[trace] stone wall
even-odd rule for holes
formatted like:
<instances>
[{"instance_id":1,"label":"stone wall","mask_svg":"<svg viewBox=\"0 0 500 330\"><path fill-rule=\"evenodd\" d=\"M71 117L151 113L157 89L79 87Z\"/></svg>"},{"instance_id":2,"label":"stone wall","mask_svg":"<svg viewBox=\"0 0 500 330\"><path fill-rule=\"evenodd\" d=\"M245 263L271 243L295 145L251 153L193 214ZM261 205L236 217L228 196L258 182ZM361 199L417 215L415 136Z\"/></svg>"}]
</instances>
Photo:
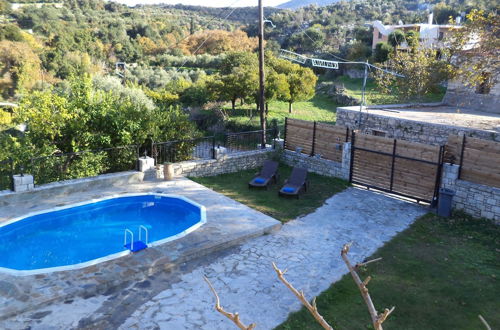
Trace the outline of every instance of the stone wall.
<instances>
[{"instance_id":1,"label":"stone wall","mask_svg":"<svg viewBox=\"0 0 500 330\"><path fill-rule=\"evenodd\" d=\"M321 158L311 157L305 154L295 152L288 150L284 151L281 158L284 163L290 166L298 166L306 169L311 172L326 176L335 177L347 180L349 179L350 163L350 143L344 143L343 148L342 163L337 162Z\"/></svg>"},{"instance_id":2,"label":"stone wall","mask_svg":"<svg viewBox=\"0 0 500 330\"><path fill-rule=\"evenodd\" d=\"M34 180L33 175L25 174L27 175L21 174L23 175L14 175L13 178L14 183L13 186L15 192L25 192L34 190Z\"/></svg>"},{"instance_id":3,"label":"stone wall","mask_svg":"<svg viewBox=\"0 0 500 330\"><path fill-rule=\"evenodd\" d=\"M70 193L76 193L84 190L93 189L99 189L100 187L121 186L125 186L132 183L142 182L145 174L137 171L127 171L123 172L113 173L84 178L68 180L40 185L29 189L31 190L17 191L13 191L7 190L0 192L0 207L9 203L24 203L22 202L36 197L49 199L64 196ZM23 178L28 178L33 176L25 174Z\"/></svg>"},{"instance_id":4,"label":"stone wall","mask_svg":"<svg viewBox=\"0 0 500 330\"><path fill-rule=\"evenodd\" d=\"M275 150L273 149L266 149L262 150L258 150L242 152L226 155L222 155L217 159L196 160L180 162L173 164L175 176L187 176L196 177L213 176L226 173L230 173L259 167L263 164L264 160L269 159L273 154ZM156 174L156 178L163 178L163 165L159 165Z\"/></svg>"},{"instance_id":5,"label":"stone wall","mask_svg":"<svg viewBox=\"0 0 500 330\"><path fill-rule=\"evenodd\" d=\"M447 91L444 97L443 102L450 105L466 108L471 108L486 112L488 112L500 114L500 82L493 86L488 94L482 94L476 93L473 89L466 87L458 81L453 81L448 83Z\"/></svg>"},{"instance_id":6,"label":"stone wall","mask_svg":"<svg viewBox=\"0 0 500 330\"><path fill-rule=\"evenodd\" d=\"M452 207L455 209L464 211L466 213L476 217L482 217L493 220L498 224L500 224L500 188L492 187L458 179L459 169L459 165L455 165L446 163L443 166L443 171L441 187L453 190L456 194L453 197Z\"/></svg>"},{"instance_id":7,"label":"stone wall","mask_svg":"<svg viewBox=\"0 0 500 330\"><path fill-rule=\"evenodd\" d=\"M372 134L373 130L383 131L387 133L386 137L400 139L413 142L417 142L435 145L445 145L449 135L465 135L477 138L500 141L500 134L493 135L492 132L477 129L453 126L412 120L362 112L360 117L360 110L355 110L337 107L337 118L336 125L345 126L352 128L357 128L360 118L362 123L362 132Z\"/></svg>"}]
</instances>

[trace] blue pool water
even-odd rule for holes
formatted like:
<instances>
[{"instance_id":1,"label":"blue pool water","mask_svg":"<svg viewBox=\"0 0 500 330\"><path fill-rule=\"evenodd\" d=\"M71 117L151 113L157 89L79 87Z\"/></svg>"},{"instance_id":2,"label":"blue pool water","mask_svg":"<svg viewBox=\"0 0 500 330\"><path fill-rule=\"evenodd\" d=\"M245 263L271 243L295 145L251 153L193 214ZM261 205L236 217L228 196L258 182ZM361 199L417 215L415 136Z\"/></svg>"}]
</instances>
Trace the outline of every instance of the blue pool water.
<instances>
[{"instance_id":1,"label":"blue pool water","mask_svg":"<svg viewBox=\"0 0 500 330\"><path fill-rule=\"evenodd\" d=\"M198 205L179 198L162 195L139 195L114 198L35 215L27 217L4 226L0 228L0 267L17 270L32 270L78 264L125 251L124 244L124 229L130 229L134 234L134 240L138 240L139 226L143 224L148 230L150 243L176 235L204 222L204 208Z\"/></svg>"}]
</instances>

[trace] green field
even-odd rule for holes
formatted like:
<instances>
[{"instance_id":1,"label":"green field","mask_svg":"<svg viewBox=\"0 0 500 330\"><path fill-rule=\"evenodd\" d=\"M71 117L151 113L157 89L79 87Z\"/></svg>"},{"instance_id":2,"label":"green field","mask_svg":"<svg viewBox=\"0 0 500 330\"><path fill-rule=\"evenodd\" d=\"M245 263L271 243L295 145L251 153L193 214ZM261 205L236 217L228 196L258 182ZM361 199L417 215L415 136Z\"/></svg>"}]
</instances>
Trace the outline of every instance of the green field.
<instances>
[{"instance_id":1,"label":"green field","mask_svg":"<svg viewBox=\"0 0 500 330\"><path fill-rule=\"evenodd\" d=\"M311 121L315 121L332 124L336 123L336 108L340 105L331 100L331 98L325 94L317 93L311 100L293 103L293 113L288 113L288 102L273 101L269 105L268 121L276 119L279 125L283 126L286 117ZM228 104L224 108L229 116L229 125L233 127L240 127L240 130L258 129L260 124L259 114L255 110L254 105L247 105L239 106L233 111ZM396 95L389 95L381 93L376 87L375 82L371 79L367 81L366 96L367 105L386 104L405 103L412 102L402 100ZM335 83L344 85L347 94L361 100L362 90L362 79L352 79L346 76L342 76L335 79ZM446 90L443 88L440 93L427 95L422 102L440 102ZM322 78L319 82L325 82L326 80Z\"/></svg>"},{"instance_id":2,"label":"green field","mask_svg":"<svg viewBox=\"0 0 500 330\"><path fill-rule=\"evenodd\" d=\"M319 122L334 124L336 120L336 108L338 105L330 100L326 95L316 94L311 100L293 103L293 111L291 115L288 111L288 103L278 101L269 103L268 121L276 119L279 125L283 126L286 117ZM230 116L230 120L240 125L251 126L258 130L260 123L259 114L254 109L250 110L251 105L238 106L233 112L228 104L225 109ZM250 113L252 113L253 117L250 117Z\"/></svg>"},{"instance_id":3,"label":"green field","mask_svg":"<svg viewBox=\"0 0 500 330\"><path fill-rule=\"evenodd\" d=\"M401 100L397 94L384 94L379 91L373 79L368 79L366 87L366 101L368 105L390 104L405 103L412 103L412 100ZM346 76L336 78L335 83L339 84L343 84L346 90L346 94L361 100L362 96L362 85L363 79L359 78L350 78ZM445 88L441 88L439 93L431 94L426 95L421 102L440 102L442 99L446 90Z\"/></svg>"}]
</instances>

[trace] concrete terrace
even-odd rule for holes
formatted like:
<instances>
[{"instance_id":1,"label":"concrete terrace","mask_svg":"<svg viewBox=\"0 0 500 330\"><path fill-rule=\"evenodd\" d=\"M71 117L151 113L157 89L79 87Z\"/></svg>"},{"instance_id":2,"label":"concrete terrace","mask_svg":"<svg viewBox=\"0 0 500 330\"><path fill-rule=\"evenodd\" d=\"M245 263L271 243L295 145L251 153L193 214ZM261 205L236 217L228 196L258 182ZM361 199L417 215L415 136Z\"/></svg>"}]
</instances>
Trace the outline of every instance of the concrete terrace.
<instances>
[{"instance_id":1,"label":"concrete terrace","mask_svg":"<svg viewBox=\"0 0 500 330\"><path fill-rule=\"evenodd\" d=\"M479 111L455 106L440 105L426 106L384 105L382 106L370 106L363 108L362 112L369 114L430 123L451 126L490 131L500 133L500 114ZM343 108L355 111L359 111L359 107L345 107Z\"/></svg>"}]
</instances>

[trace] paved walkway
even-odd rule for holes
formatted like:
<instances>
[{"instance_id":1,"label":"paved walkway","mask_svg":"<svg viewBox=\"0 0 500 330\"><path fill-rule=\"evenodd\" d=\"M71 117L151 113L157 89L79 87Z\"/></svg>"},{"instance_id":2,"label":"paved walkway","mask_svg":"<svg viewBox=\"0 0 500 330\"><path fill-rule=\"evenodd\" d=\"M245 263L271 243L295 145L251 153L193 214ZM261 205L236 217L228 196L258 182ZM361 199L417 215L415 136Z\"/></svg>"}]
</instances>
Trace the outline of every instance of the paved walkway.
<instances>
[{"instance_id":1,"label":"paved walkway","mask_svg":"<svg viewBox=\"0 0 500 330\"><path fill-rule=\"evenodd\" d=\"M226 310L239 313L245 323L256 322L258 329L271 329L283 322L290 312L298 310L302 305L277 278L270 264L274 261L282 269L288 268L287 279L298 288L303 289L307 297L312 298L328 288L334 282L340 279L348 270L340 257L340 249L345 242L354 241L350 256L352 262L363 261L397 233L405 229L419 216L427 212L424 207L361 189L350 188L328 199L326 204L311 214L288 223L278 232L251 240L237 248L233 248L224 255L192 265L173 273L157 277L118 292L85 300L81 299L49 307L34 314L21 315L5 324L12 329L20 328L30 325L32 329L84 327L91 329L111 328L130 329L235 329L234 325L214 310L214 299L203 279L203 274L209 278L221 297L221 304Z\"/></svg>"}]
</instances>

